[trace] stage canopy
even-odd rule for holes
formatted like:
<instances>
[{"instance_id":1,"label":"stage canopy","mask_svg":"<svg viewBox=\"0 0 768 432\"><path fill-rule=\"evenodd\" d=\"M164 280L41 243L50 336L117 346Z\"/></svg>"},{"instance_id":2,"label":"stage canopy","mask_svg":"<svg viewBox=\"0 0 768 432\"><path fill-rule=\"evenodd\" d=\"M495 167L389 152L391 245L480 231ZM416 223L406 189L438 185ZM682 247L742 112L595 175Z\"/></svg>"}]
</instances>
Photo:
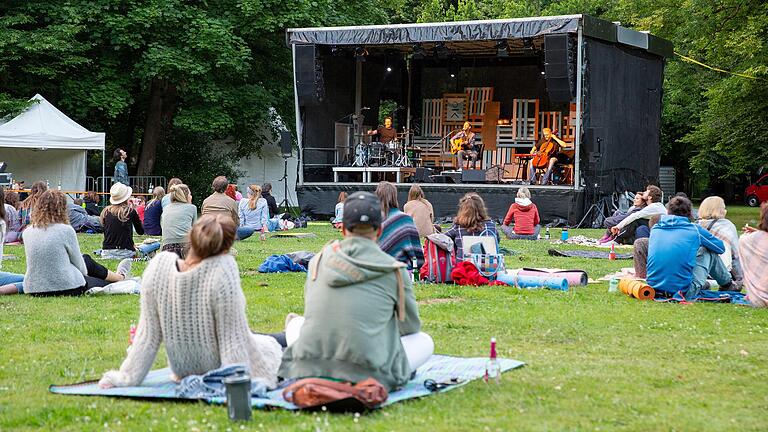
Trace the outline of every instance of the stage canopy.
<instances>
[{"instance_id":1,"label":"stage canopy","mask_svg":"<svg viewBox=\"0 0 768 432\"><path fill-rule=\"evenodd\" d=\"M645 32L640 32L587 15L571 15L492 20L386 25L309 28L288 29L287 34L287 44L342 45L400 45L421 43L482 42L500 40L531 38L556 34L576 33L581 22L585 36L623 44L646 50L651 53L667 57L672 57L672 44L668 41Z\"/></svg>"},{"instance_id":2,"label":"stage canopy","mask_svg":"<svg viewBox=\"0 0 768 432\"><path fill-rule=\"evenodd\" d=\"M28 186L33 182L39 180L48 181L51 186L61 185L63 190L84 190L86 186L86 160L87 150L98 150L103 152L105 147L105 134L100 132L91 132L68 117L40 95L36 94L31 100L37 101L16 117L5 123L0 125L0 160L7 162L9 172L13 173L14 179L25 181Z\"/></svg>"}]
</instances>

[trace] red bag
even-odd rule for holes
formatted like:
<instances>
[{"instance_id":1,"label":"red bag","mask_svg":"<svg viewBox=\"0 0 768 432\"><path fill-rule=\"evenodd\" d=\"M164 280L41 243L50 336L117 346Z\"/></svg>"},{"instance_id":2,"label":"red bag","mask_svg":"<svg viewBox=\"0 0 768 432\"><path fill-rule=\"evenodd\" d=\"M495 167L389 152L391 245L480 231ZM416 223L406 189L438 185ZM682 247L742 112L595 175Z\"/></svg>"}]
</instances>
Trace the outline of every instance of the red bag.
<instances>
[{"instance_id":1,"label":"red bag","mask_svg":"<svg viewBox=\"0 0 768 432\"><path fill-rule=\"evenodd\" d=\"M448 249L441 247L437 243L430 240L431 237L437 235L433 234L425 240L424 248L425 256L425 261L420 270L420 279L434 283L443 283L452 282L451 273L455 264L452 248ZM441 234L436 234L444 237L450 241L445 235Z\"/></svg>"},{"instance_id":2,"label":"red bag","mask_svg":"<svg viewBox=\"0 0 768 432\"><path fill-rule=\"evenodd\" d=\"M303 409L315 409L323 406L332 411L361 411L374 408L387 400L388 393L385 387L375 379L371 378L361 381L354 385L318 378L306 378L297 381L283 390L283 399Z\"/></svg>"}]
</instances>

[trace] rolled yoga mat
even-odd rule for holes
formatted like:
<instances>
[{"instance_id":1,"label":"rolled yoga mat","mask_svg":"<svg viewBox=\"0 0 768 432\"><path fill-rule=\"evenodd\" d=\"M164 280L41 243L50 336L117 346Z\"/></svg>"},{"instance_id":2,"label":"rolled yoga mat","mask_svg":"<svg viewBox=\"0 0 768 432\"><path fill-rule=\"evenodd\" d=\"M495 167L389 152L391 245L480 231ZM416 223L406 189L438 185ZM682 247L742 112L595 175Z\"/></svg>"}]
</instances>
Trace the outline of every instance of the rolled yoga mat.
<instances>
[{"instance_id":1,"label":"rolled yoga mat","mask_svg":"<svg viewBox=\"0 0 768 432\"><path fill-rule=\"evenodd\" d=\"M642 300L650 300L655 298L655 290L643 281L636 279L619 279L618 289L625 294L631 297Z\"/></svg>"},{"instance_id":2,"label":"rolled yoga mat","mask_svg":"<svg viewBox=\"0 0 768 432\"><path fill-rule=\"evenodd\" d=\"M525 268L517 273L520 276L528 276L551 277L563 277L567 279L569 286L575 286L579 285L586 286L588 283L588 276L586 272L578 270L550 271Z\"/></svg>"},{"instance_id":3,"label":"rolled yoga mat","mask_svg":"<svg viewBox=\"0 0 768 432\"><path fill-rule=\"evenodd\" d=\"M551 276L547 277L539 276L517 275L517 276L505 273L498 273L497 280L512 286L515 286L519 288L534 288L543 287L557 290L568 291L568 282L566 278L562 277L557 277Z\"/></svg>"}]
</instances>

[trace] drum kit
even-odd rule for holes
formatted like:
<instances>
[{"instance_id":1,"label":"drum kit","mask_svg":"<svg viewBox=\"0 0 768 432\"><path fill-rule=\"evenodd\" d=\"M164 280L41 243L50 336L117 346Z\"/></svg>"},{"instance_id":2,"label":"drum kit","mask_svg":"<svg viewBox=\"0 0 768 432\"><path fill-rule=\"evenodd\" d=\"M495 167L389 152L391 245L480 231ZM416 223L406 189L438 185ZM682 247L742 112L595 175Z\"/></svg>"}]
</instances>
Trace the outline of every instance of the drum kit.
<instances>
[{"instance_id":1,"label":"drum kit","mask_svg":"<svg viewBox=\"0 0 768 432\"><path fill-rule=\"evenodd\" d=\"M386 143L382 143L377 141L366 143L364 138L368 136L367 134L361 134L357 145L355 146L353 166L361 167L365 166L382 167L409 167L413 166L408 156L407 139L408 135L412 135L413 131L404 130L403 132L397 133L395 139Z\"/></svg>"}]
</instances>

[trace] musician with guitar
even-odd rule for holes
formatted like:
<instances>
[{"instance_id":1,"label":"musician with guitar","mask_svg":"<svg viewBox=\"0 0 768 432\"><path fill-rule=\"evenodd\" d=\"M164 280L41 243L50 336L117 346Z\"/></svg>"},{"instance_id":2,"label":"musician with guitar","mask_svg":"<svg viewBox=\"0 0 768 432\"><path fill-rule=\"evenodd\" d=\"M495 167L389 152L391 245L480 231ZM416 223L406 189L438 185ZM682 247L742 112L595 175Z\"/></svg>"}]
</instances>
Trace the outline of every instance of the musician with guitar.
<instances>
[{"instance_id":1,"label":"musician with guitar","mask_svg":"<svg viewBox=\"0 0 768 432\"><path fill-rule=\"evenodd\" d=\"M549 183L550 177L553 169L558 160L557 156L561 149L569 146L566 142L557 137L550 128L543 128L542 133L543 136L537 144L531 149L531 154L535 154L531 162L530 167L529 180L532 185L536 180L536 170L546 168L545 174L541 180L542 185Z\"/></svg>"},{"instance_id":2,"label":"musician with guitar","mask_svg":"<svg viewBox=\"0 0 768 432\"><path fill-rule=\"evenodd\" d=\"M478 147L475 143L476 134L472 130L471 122L465 122L461 131L450 138L451 147L450 152L457 155L457 166L459 170L461 170L465 160L471 161L474 169L479 154Z\"/></svg>"}]
</instances>

